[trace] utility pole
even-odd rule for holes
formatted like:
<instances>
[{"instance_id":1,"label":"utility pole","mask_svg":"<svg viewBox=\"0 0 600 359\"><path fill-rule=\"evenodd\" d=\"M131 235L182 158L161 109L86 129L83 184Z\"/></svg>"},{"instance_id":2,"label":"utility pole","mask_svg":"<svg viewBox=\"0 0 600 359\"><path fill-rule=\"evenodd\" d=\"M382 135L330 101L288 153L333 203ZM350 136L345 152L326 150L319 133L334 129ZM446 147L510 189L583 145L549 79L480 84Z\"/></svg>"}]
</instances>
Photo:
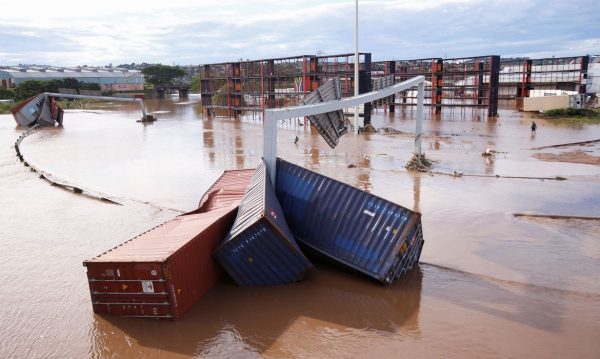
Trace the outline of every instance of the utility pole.
<instances>
[{"instance_id":1,"label":"utility pole","mask_svg":"<svg viewBox=\"0 0 600 359\"><path fill-rule=\"evenodd\" d=\"M359 68L360 60L359 62L358 39L358 0L355 0L355 53L354 76L354 96L359 96ZM359 106L357 105L354 110L354 133L358 135L359 113Z\"/></svg>"}]
</instances>

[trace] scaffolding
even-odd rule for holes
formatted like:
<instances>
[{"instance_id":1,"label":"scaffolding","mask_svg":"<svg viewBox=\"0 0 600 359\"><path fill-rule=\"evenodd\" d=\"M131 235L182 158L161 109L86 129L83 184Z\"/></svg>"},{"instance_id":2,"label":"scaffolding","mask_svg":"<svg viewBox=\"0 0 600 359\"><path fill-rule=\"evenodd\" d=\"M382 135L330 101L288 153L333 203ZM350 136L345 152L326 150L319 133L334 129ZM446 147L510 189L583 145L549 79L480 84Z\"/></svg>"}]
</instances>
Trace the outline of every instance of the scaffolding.
<instances>
[{"instance_id":1,"label":"scaffolding","mask_svg":"<svg viewBox=\"0 0 600 359\"><path fill-rule=\"evenodd\" d=\"M281 58L264 59L201 65L199 71L201 90L201 103L204 110L211 115L237 116L245 112L260 113L263 118L265 109L286 107L299 105L304 96L332 78L339 78L341 86L342 97L354 96L354 54L340 54L323 56L311 55L305 55ZM365 84L370 84L370 73L371 53L359 53L360 77ZM360 93L369 92L371 86L366 86Z\"/></svg>"},{"instance_id":2,"label":"scaffolding","mask_svg":"<svg viewBox=\"0 0 600 359\"><path fill-rule=\"evenodd\" d=\"M360 53L357 62L351 53L332 55L303 55L280 58L264 59L200 65L201 105L208 115L222 115L232 117L247 113L264 118L264 110L299 105L306 94L333 78L339 78L342 98L354 96L354 65L359 64L359 95L418 76L425 76L425 103L433 113L440 114L443 108L469 108L475 111L486 111L489 118L497 116L499 99L512 100L530 96L543 95L543 91L565 91L585 95L590 56L533 59L525 58L501 58L496 55L444 59L435 57L422 59L394 60L372 62L370 53ZM397 106L415 106L417 94L413 88L372 104L368 103L363 107L364 125L369 124L372 106L386 106L392 113Z\"/></svg>"},{"instance_id":3,"label":"scaffolding","mask_svg":"<svg viewBox=\"0 0 600 359\"><path fill-rule=\"evenodd\" d=\"M549 94L555 94L562 91L573 94L585 94L589 60L589 56L575 56L573 57L549 58L529 59L531 58L505 59L501 59L500 82L500 88L499 95L501 99L507 99L511 100L524 97L537 96L543 96L545 92Z\"/></svg>"},{"instance_id":4,"label":"scaffolding","mask_svg":"<svg viewBox=\"0 0 600 359\"><path fill-rule=\"evenodd\" d=\"M443 107L467 107L479 109L486 109L489 117L493 117L497 115L499 56L480 56L474 57L446 59L438 58L384 61L374 63L372 74L373 79L394 75L397 83L415 76L425 76L425 86L426 103L436 113L440 113ZM414 105L416 101L416 91L406 91L396 96L394 103L389 105L389 110L393 112L396 106Z\"/></svg>"}]
</instances>

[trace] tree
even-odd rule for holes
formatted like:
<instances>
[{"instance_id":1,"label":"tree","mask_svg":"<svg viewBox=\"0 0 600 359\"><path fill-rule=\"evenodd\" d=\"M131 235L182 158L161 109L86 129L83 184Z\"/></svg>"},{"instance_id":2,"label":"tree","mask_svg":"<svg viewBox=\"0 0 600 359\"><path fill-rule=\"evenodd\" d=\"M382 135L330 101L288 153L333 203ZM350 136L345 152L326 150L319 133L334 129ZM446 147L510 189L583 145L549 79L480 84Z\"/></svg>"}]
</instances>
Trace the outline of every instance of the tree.
<instances>
[{"instance_id":1,"label":"tree","mask_svg":"<svg viewBox=\"0 0 600 359\"><path fill-rule=\"evenodd\" d=\"M150 83L156 87L168 87L173 84L173 81L177 78L184 76L186 73L184 70L178 67L158 64L156 65L151 65L146 67L141 71L145 78L146 82Z\"/></svg>"},{"instance_id":2,"label":"tree","mask_svg":"<svg viewBox=\"0 0 600 359\"><path fill-rule=\"evenodd\" d=\"M10 89L1 88L0 86L0 99L15 99L16 95L14 91Z\"/></svg>"},{"instance_id":3,"label":"tree","mask_svg":"<svg viewBox=\"0 0 600 359\"><path fill-rule=\"evenodd\" d=\"M98 83L90 83L80 82L80 84L79 89L86 90L94 90L98 91L102 89Z\"/></svg>"},{"instance_id":4,"label":"tree","mask_svg":"<svg viewBox=\"0 0 600 359\"><path fill-rule=\"evenodd\" d=\"M75 89L79 89L80 87L80 83L77 79L73 78L64 78L63 80L62 78L63 87L66 88Z\"/></svg>"},{"instance_id":5,"label":"tree","mask_svg":"<svg viewBox=\"0 0 600 359\"><path fill-rule=\"evenodd\" d=\"M190 82L190 92L195 93L201 92L200 91L200 80L199 75L195 75L197 76L193 76Z\"/></svg>"},{"instance_id":6,"label":"tree","mask_svg":"<svg viewBox=\"0 0 600 359\"><path fill-rule=\"evenodd\" d=\"M43 81L31 80L27 80L15 86L15 93L16 95L15 100L22 101L26 99L37 95L41 93L45 92L45 84Z\"/></svg>"}]
</instances>

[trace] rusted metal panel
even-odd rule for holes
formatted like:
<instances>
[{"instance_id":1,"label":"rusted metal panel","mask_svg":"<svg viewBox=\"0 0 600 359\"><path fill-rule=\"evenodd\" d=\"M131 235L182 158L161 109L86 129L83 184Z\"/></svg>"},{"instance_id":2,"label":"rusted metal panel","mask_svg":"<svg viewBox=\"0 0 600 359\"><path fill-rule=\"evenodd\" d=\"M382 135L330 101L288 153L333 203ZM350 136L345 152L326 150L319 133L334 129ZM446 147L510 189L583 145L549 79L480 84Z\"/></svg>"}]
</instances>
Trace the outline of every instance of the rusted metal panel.
<instances>
[{"instance_id":1,"label":"rusted metal panel","mask_svg":"<svg viewBox=\"0 0 600 359\"><path fill-rule=\"evenodd\" d=\"M222 271L211 255L230 229L236 216L238 206L245 192L239 189L246 188L254 170L241 170L239 171L226 171L204 195L199 209L164 223L84 263L86 267L94 312L129 316L171 319L177 319L219 280Z\"/></svg>"},{"instance_id":2,"label":"rusted metal panel","mask_svg":"<svg viewBox=\"0 0 600 359\"><path fill-rule=\"evenodd\" d=\"M88 270L88 278L94 312L131 316L176 319L180 317L205 293L216 283L220 276L220 269L212 258L212 253L231 228L236 212L234 208L181 216L154 228L84 263Z\"/></svg>"},{"instance_id":3,"label":"rusted metal panel","mask_svg":"<svg viewBox=\"0 0 600 359\"><path fill-rule=\"evenodd\" d=\"M335 148L339 141L339 138L347 132L347 127L345 126L343 112L341 110L310 116L307 117L331 148ZM336 78L329 81L312 92L305 97L302 102L305 105L337 100L341 98L339 79Z\"/></svg>"},{"instance_id":4,"label":"rusted metal panel","mask_svg":"<svg viewBox=\"0 0 600 359\"><path fill-rule=\"evenodd\" d=\"M303 278L311 265L299 248L285 220L283 212L276 197L265 166L264 161L257 169L243 198L234 224L226 238L215 252L215 256L218 261L238 285L246 286L257 285L278 285L297 281Z\"/></svg>"},{"instance_id":5,"label":"rusted metal panel","mask_svg":"<svg viewBox=\"0 0 600 359\"><path fill-rule=\"evenodd\" d=\"M396 204L343 183L282 160L278 159L277 168L276 192L289 225L296 239L309 248L335 261L384 283L390 283L411 269L418 262L423 243L420 213L409 210Z\"/></svg>"},{"instance_id":6,"label":"rusted metal panel","mask_svg":"<svg viewBox=\"0 0 600 359\"><path fill-rule=\"evenodd\" d=\"M206 212L216 209L237 206L241 200L252 177L256 169L243 169L241 170L226 170L205 193L202 197L199 203L198 209L192 213Z\"/></svg>"}]
</instances>

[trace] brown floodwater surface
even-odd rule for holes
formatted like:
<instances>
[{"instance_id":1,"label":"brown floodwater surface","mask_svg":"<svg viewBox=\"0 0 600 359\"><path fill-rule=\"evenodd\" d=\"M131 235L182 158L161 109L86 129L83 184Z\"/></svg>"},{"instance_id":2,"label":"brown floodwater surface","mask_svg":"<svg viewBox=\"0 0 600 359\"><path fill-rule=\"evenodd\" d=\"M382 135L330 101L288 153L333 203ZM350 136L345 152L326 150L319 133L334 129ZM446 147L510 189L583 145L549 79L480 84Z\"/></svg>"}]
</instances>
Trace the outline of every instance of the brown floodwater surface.
<instances>
[{"instance_id":1,"label":"brown floodwater surface","mask_svg":"<svg viewBox=\"0 0 600 359\"><path fill-rule=\"evenodd\" d=\"M600 145L534 150L547 145L600 139L600 126L563 126L539 120L535 137L529 132L530 117L504 109L498 120L486 120L468 110L447 111L424 122L424 152L435 161L434 171L447 174L413 174L403 168L413 150L414 110L399 108L394 115L379 109L373 115L375 127L393 127L404 134L345 135L336 149L331 149L301 121L291 120L279 126L278 150L281 157L423 213L425 244L420 267L389 288L319 262L303 282L278 287L244 288L225 281L205 296L180 321L168 322L95 315L92 311L85 272L82 262L179 213L196 208L200 196L224 169L255 167L262 154L262 127L259 119L248 116L239 120L203 117L194 97L189 101L166 100L146 102L160 119L149 126L138 123L139 109L128 105L88 110L66 110L64 127L38 130L24 140L21 149L27 161L65 181L114 196L122 205L106 203L50 186L17 161L12 145L20 133L10 116L0 114L0 229L0 271L3 280L0 286L0 357L91 357L104 358L157 357L393 357L404 356L427 357L599 357L600 341L600 221L513 217L514 212L588 216L600 216L600 165L538 160L536 156L580 151L590 156L600 156ZM559 175L567 180L504 178L508 176L553 178ZM497 151L492 157L481 156L487 147ZM449 176L454 171L463 172L463 177Z\"/></svg>"}]
</instances>

